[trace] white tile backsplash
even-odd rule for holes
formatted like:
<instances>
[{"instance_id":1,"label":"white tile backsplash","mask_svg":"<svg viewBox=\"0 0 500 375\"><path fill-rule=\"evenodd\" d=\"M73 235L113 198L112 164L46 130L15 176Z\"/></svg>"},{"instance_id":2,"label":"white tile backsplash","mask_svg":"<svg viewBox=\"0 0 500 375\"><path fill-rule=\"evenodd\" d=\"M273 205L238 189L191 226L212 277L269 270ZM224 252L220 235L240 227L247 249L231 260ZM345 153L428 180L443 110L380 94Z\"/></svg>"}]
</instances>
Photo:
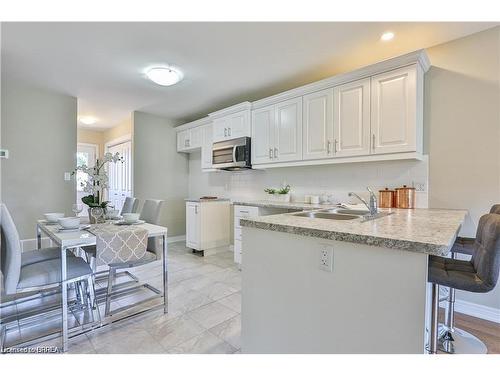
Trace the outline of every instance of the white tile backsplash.
<instances>
[{"instance_id":1,"label":"white tile backsplash","mask_svg":"<svg viewBox=\"0 0 500 375\"><path fill-rule=\"evenodd\" d=\"M428 161L427 156L423 161L409 160L312 166L279 168L264 170L253 170L237 172L201 172L200 152L190 154L189 167L189 197L199 197L205 195L214 195L234 199L264 199L266 195L263 190L268 187L279 187L283 184L291 184L292 201L303 201L304 195L309 194L314 195L331 194L340 201L345 202L351 201L347 195L350 190L367 196L365 188L369 185L374 191L387 187L392 188L404 185L412 186L414 182L422 184L427 188L428 184ZM427 207L428 201L428 191L417 193L417 207Z\"/></svg>"}]
</instances>

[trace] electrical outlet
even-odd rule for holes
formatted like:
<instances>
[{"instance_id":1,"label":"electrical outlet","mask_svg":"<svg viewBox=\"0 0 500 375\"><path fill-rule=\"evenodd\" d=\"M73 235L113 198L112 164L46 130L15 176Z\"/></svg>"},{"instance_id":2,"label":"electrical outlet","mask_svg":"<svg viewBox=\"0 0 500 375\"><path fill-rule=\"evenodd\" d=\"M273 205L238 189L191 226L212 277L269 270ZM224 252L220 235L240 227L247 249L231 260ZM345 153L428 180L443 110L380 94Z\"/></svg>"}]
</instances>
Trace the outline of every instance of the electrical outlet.
<instances>
[{"instance_id":1,"label":"electrical outlet","mask_svg":"<svg viewBox=\"0 0 500 375\"><path fill-rule=\"evenodd\" d=\"M424 183L413 181L413 187L415 187L415 191L418 192L425 192L426 190L426 184Z\"/></svg>"},{"instance_id":2,"label":"electrical outlet","mask_svg":"<svg viewBox=\"0 0 500 375\"><path fill-rule=\"evenodd\" d=\"M320 269L328 272L332 272L333 268L333 247L331 246L323 245L319 252L319 267Z\"/></svg>"}]
</instances>

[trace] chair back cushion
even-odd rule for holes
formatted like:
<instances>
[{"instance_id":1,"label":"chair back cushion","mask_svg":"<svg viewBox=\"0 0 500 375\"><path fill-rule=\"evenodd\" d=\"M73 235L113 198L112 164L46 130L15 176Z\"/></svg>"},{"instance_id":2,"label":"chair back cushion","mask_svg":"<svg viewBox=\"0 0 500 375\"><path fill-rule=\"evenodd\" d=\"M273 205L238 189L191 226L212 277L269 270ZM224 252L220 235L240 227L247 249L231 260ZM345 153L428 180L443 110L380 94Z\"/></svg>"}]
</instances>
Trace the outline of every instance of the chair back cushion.
<instances>
[{"instance_id":1,"label":"chair back cushion","mask_svg":"<svg viewBox=\"0 0 500 375\"><path fill-rule=\"evenodd\" d=\"M474 252L471 261L478 277L483 281L487 289L485 292L492 290L496 285L498 280L500 269L500 215L496 214L486 214L481 217L479 221L476 237L476 241L474 245Z\"/></svg>"},{"instance_id":2,"label":"chair back cushion","mask_svg":"<svg viewBox=\"0 0 500 375\"><path fill-rule=\"evenodd\" d=\"M21 268L21 244L17 230L10 214L6 206L2 203L0 207L1 246L1 257L0 262L3 275L3 286L5 294L12 294L16 293L17 287L19 280Z\"/></svg>"},{"instance_id":3,"label":"chair back cushion","mask_svg":"<svg viewBox=\"0 0 500 375\"><path fill-rule=\"evenodd\" d=\"M137 210L137 208L139 201L138 199L131 197L126 197L121 211L121 215L123 215L125 213L135 213Z\"/></svg>"},{"instance_id":4,"label":"chair back cushion","mask_svg":"<svg viewBox=\"0 0 500 375\"><path fill-rule=\"evenodd\" d=\"M163 200L146 200L140 214L140 219L145 221L151 224L158 224L160 217L161 209L164 202Z\"/></svg>"},{"instance_id":5,"label":"chair back cushion","mask_svg":"<svg viewBox=\"0 0 500 375\"><path fill-rule=\"evenodd\" d=\"M500 204L496 204L491 207L490 212L492 214L499 214L500 216Z\"/></svg>"}]
</instances>

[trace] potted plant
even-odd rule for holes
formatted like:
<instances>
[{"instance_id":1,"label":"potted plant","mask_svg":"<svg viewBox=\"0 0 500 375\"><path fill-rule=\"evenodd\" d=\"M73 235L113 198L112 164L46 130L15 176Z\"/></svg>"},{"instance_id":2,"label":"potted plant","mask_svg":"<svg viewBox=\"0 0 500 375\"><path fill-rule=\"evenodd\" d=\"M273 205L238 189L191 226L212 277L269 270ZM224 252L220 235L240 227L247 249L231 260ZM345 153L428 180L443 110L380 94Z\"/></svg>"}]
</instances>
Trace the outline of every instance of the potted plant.
<instances>
[{"instance_id":1,"label":"potted plant","mask_svg":"<svg viewBox=\"0 0 500 375\"><path fill-rule=\"evenodd\" d=\"M270 200L274 201L285 202L290 202L290 192L291 188L290 185L285 185L287 186L277 189L272 188L268 188L264 189L264 191L269 194Z\"/></svg>"},{"instance_id":2,"label":"potted plant","mask_svg":"<svg viewBox=\"0 0 500 375\"><path fill-rule=\"evenodd\" d=\"M94 167L89 167L85 164L78 166L72 173L72 175L76 175L79 170L88 176L80 182L83 191L89 193L89 195L82 197L82 203L88 206L89 221L92 223L99 219L91 215L91 209L98 207L102 208L102 218L106 212L106 208L109 202L103 200L104 192L109 186L109 177L105 168L105 165L111 162L115 163L118 162L123 162L123 158L118 153L112 154L107 152L102 159L97 159Z\"/></svg>"}]
</instances>

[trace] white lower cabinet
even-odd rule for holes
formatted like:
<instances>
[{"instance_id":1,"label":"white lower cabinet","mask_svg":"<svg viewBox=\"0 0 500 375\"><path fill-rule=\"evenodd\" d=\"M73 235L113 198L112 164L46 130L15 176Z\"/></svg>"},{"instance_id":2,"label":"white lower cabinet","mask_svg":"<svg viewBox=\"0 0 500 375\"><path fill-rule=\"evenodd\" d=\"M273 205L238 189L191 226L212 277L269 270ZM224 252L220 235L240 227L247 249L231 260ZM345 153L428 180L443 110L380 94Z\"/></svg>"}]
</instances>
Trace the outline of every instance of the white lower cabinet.
<instances>
[{"instance_id":1,"label":"white lower cabinet","mask_svg":"<svg viewBox=\"0 0 500 375\"><path fill-rule=\"evenodd\" d=\"M252 206L247 206L235 205L234 208L234 259L235 263L240 264L242 263L242 254L243 250L241 232L242 234L242 229L240 223L240 219L259 215L259 208Z\"/></svg>"},{"instance_id":2,"label":"white lower cabinet","mask_svg":"<svg viewBox=\"0 0 500 375\"><path fill-rule=\"evenodd\" d=\"M192 202L188 201L186 204L186 246L195 250L201 251L229 245L230 239L230 201L200 201Z\"/></svg>"}]
</instances>

